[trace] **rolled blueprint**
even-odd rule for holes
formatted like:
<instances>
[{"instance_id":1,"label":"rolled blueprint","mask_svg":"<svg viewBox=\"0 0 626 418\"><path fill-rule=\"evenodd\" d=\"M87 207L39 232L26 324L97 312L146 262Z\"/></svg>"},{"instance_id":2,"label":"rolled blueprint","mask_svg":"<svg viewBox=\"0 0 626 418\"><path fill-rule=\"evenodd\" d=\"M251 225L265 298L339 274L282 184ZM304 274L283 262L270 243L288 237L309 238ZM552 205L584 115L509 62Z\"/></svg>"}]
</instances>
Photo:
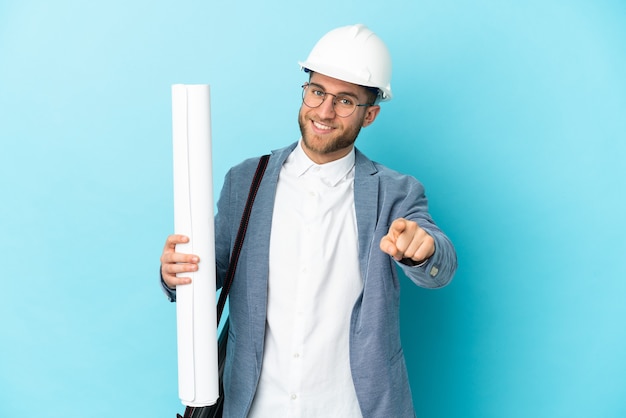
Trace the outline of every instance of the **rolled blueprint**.
<instances>
[{"instance_id":1,"label":"rolled blueprint","mask_svg":"<svg viewBox=\"0 0 626 418\"><path fill-rule=\"evenodd\" d=\"M192 284L177 286L176 298L179 396L183 404L189 406L203 406L215 404L219 396L218 366L217 359L215 261L213 205L210 105L210 89L208 85L172 85L174 197L175 233L190 237L189 243L177 245L177 252L196 254L201 258L197 272L180 274L192 278Z\"/></svg>"}]
</instances>

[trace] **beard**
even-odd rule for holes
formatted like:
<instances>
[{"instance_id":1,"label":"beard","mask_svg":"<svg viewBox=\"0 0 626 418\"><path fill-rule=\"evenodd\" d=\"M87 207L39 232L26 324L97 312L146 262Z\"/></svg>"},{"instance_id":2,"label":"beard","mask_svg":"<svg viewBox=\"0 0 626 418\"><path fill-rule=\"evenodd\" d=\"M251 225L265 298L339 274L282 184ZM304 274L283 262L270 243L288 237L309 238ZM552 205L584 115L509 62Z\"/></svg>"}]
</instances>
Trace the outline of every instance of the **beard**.
<instances>
[{"instance_id":1,"label":"beard","mask_svg":"<svg viewBox=\"0 0 626 418\"><path fill-rule=\"evenodd\" d=\"M343 131L339 132L336 136L330 136L329 134L327 139L322 139L322 136L318 135L311 131L311 120L308 116L308 113L301 113L300 111L298 118L299 125L302 137L303 145L308 149L318 154L324 155L333 153L353 146L360 132L364 117L357 123L343 127Z\"/></svg>"}]
</instances>

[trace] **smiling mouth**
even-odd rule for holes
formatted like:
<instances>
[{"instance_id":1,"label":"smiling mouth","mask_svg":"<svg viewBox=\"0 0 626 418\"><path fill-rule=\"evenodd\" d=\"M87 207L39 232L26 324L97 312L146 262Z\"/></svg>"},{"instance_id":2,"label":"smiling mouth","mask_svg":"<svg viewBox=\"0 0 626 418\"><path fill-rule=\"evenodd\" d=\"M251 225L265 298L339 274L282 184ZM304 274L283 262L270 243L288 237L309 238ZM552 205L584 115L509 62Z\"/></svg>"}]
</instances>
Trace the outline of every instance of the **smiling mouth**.
<instances>
[{"instance_id":1,"label":"smiling mouth","mask_svg":"<svg viewBox=\"0 0 626 418\"><path fill-rule=\"evenodd\" d=\"M321 123L316 121L312 121L313 126L319 130L324 131L330 131L333 129L332 127Z\"/></svg>"}]
</instances>

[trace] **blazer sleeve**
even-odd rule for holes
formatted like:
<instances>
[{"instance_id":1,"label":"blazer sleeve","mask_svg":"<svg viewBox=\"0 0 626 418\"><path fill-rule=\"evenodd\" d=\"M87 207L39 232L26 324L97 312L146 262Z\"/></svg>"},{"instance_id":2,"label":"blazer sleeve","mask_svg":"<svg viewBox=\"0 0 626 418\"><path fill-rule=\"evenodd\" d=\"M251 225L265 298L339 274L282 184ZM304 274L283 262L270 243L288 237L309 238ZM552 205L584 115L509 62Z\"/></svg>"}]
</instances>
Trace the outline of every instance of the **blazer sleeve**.
<instances>
[{"instance_id":1,"label":"blazer sleeve","mask_svg":"<svg viewBox=\"0 0 626 418\"><path fill-rule=\"evenodd\" d=\"M416 265L410 260L403 260L397 263L408 277L419 286L429 288L439 288L445 286L452 280L457 268L457 258L455 248L451 241L446 235L435 223L428 211L428 204L423 185L414 178L410 178L405 197L401 205L404 218L417 222L419 226L432 236L435 242L435 253L423 263Z\"/></svg>"}]
</instances>

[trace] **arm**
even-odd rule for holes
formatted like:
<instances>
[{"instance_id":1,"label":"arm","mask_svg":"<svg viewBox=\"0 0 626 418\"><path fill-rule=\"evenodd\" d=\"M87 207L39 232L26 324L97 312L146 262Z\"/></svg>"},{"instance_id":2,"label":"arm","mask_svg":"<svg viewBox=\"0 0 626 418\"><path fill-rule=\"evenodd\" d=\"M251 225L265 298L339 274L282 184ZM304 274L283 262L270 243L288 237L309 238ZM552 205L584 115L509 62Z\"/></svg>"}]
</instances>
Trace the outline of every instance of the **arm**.
<instances>
[{"instance_id":1,"label":"arm","mask_svg":"<svg viewBox=\"0 0 626 418\"><path fill-rule=\"evenodd\" d=\"M428 211L428 205L423 186L416 180L407 176L402 176L400 185L396 185L396 190L404 191L396 196L401 198L392 202L392 209L389 214L392 221L389 227L388 232L380 241L380 249L394 259L410 279L422 287L433 288L443 287L450 282L457 268L457 260L454 246L446 235L434 222Z\"/></svg>"}]
</instances>

